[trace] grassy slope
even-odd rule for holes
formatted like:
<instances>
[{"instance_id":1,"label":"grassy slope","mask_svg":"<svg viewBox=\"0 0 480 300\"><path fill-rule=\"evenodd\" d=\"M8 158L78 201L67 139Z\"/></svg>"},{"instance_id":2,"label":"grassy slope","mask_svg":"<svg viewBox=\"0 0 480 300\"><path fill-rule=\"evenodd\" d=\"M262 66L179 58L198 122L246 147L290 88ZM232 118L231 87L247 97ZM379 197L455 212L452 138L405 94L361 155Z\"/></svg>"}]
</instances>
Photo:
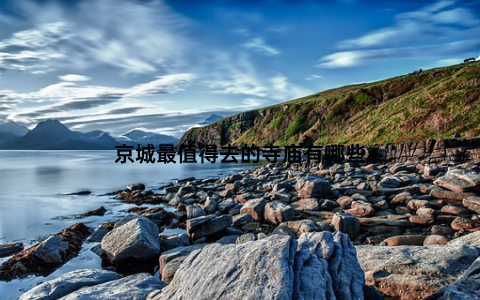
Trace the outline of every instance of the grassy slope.
<instances>
[{"instance_id":1,"label":"grassy slope","mask_svg":"<svg viewBox=\"0 0 480 300\"><path fill-rule=\"evenodd\" d=\"M233 135L228 140L233 144L254 143L258 145L274 144L281 145L305 143L318 145L355 143L366 144L402 142L451 137L457 132L464 136L480 136L480 62L428 70L416 75L406 75L372 83L348 86L330 90L258 110L263 113L265 117L258 117L254 126ZM196 130L207 130L202 127ZM208 126L219 126L214 124Z\"/></svg>"}]
</instances>

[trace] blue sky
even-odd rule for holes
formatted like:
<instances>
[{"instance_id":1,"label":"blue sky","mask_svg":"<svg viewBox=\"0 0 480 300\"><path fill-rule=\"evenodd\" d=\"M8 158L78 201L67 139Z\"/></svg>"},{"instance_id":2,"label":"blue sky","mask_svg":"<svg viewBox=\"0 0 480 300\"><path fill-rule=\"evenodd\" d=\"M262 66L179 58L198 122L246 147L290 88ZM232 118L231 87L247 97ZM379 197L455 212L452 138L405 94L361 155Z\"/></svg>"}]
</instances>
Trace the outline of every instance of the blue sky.
<instances>
[{"instance_id":1,"label":"blue sky","mask_svg":"<svg viewBox=\"0 0 480 300\"><path fill-rule=\"evenodd\" d=\"M79 131L99 129L118 135L137 128L179 136L187 129L214 113L226 116L239 112L278 103L342 85L372 81L407 73L419 68L430 68L460 63L464 58L480 56L480 4L476 1L376 1L342 0L315 1L271 0L260 1L220 0L191 1L183 0L150 1L108 0L43 1L0 1L0 122L13 120L30 127L43 120L54 118Z\"/></svg>"}]
</instances>

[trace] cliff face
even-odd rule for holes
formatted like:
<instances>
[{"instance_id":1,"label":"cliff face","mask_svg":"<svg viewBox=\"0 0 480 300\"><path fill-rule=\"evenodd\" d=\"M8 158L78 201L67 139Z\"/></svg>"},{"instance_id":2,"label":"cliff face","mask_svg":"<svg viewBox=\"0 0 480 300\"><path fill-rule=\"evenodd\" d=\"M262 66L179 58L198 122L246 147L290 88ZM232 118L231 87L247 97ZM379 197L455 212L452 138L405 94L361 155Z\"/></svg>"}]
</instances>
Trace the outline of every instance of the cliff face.
<instances>
[{"instance_id":1,"label":"cliff face","mask_svg":"<svg viewBox=\"0 0 480 300\"><path fill-rule=\"evenodd\" d=\"M372 83L347 86L326 91L306 97L222 119L211 125L189 130L182 138L180 143L201 146L207 144L225 145L229 143L233 145L254 144L262 146L272 144L281 146L293 144L298 145L320 145L357 143L361 144L398 143L426 140L431 138L440 139L453 137L459 134L463 137L476 137L480 135L480 63L476 62L429 70Z\"/></svg>"},{"instance_id":2,"label":"cliff face","mask_svg":"<svg viewBox=\"0 0 480 300\"><path fill-rule=\"evenodd\" d=\"M244 112L234 116L222 119L210 125L203 127L192 128L183 135L179 143L181 145L194 145L201 149L206 145L216 145L218 146L227 144L237 140L248 130L256 126L261 118L261 113L255 110L253 111Z\"/></svg>"}]
</instances>

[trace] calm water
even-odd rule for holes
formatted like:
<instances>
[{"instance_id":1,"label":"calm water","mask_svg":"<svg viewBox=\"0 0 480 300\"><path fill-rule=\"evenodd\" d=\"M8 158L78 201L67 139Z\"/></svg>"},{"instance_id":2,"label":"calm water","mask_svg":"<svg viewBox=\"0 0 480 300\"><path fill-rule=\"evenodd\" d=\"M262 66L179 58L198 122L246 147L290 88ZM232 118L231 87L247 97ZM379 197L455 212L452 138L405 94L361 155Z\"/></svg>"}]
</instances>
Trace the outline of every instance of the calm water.
<instances>
[{"instance_id":1,"label":"calm water","mask_svg":"<svg viewBox=\"0 0 480 300\"><path fill-rule=\"evenodd\" d=\"M19 241L29 245L50 234L55 233L77 222L83 222L94 228L100 223L117 219L126 213L122 211L134 205L124 204L109 197L99 195L121 189L130 183L142 182L153 190L173 180L192 176L198 178L225 176L240 170L247 169L255 165L221 163L209 164L151 164L129 163L125 164L115 163L116 151L0 151L0 244ZM74 259L46 279L53 278L71 270L81 267L100 267L100 259L88 249L93 246L86 244L80 256ZM6 283L0 282L0 299L15 299L20 293L20 289L26 289L47 278L30 278ZM108 211L104 217L94 216L80 219L78 215L100 206L105 205ZM70 196L64 194L77 192L87 190L94 192L89 196ZM0 259L0 263L6 259Z\"/></svg>"}]
</instances>

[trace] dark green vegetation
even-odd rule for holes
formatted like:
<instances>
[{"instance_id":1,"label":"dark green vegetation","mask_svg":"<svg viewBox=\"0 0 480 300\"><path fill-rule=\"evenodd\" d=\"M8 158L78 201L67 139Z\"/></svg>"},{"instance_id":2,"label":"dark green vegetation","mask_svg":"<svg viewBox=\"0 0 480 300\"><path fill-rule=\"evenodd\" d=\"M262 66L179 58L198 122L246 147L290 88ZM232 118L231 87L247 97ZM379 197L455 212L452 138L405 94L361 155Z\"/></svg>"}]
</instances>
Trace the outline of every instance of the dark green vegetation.
<instances>
[{"instance_id":1,"label":"dark green vegetation","mask_svg":"<svg viewBox=\"0 0 480 300\"><path fill-rule=\"evenodd\" d=\"M188 143L200 145L211 144L224 145L230 143L236 145L246 144L266 145L271 143L277 145L301 144L306 145L316 145L358 143L362 144L395 143L424 140L431 138L444 138L453 137L456 132L463 137L480 136L480 62L475 62L428 70L420 73L401 76L377 82L347 86L329 90L309 96L272 106L239 114L228 118L224 118L208 126L189 130L182 138L181 143Z\"/></svg>"}]
</instances>

